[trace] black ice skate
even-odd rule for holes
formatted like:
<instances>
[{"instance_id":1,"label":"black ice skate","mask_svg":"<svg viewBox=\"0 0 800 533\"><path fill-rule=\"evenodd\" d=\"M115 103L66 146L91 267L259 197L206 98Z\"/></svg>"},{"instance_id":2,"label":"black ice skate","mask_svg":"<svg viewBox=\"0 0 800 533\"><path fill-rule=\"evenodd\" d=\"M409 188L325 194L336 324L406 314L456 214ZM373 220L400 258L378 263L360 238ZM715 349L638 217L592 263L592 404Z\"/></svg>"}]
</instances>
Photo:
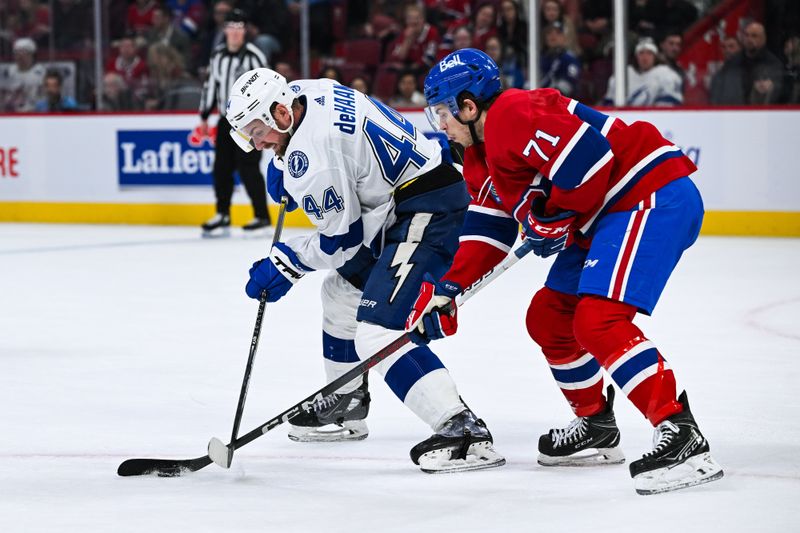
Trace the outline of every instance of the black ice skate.
<instances>
[{"instance_id":1,"label":"black ice skate","mask_svg":"<svg viewBox=\"0 0 800 533\"><path fill-rule=\"evenodd\" d=\"M606 407L603 412L587 417L578 417L564 429L551 429L548 434L540 436L538 448L540 453L538 457L538 463L544 466L588 466L624 463L625 459L619 447L620 433L615 420L613 405L615 393L613 386L609 385L606 394Z\"/></svg>"},{"instance_id":2,"label":"black ice skate","mask_svg":"<svg viewBox=\"0 0 800 533\"><path fill-rule=\"evenodd\" d=\"M245 237L260 237L268 235L272 233L271 222L267 219L255 218L251 221L242 227Z\"/></svg>"},{"instance_id":3,"label":"black ice skate","mask_svg":"<svg viewBox=\"0 0 800 533\"><path fill-rule=\"evenodd\" d=\"M677 400L685 407L683 411L666 419L655 428L653 443L654 449L646 454L640 459L630 464L630 474L634 478L636 492L643 495L662 493L714 481L723 477L723 471L711 456L709 444L702 434L690 410L685 390Z\"/></svg>"},{"instance_id":4,"label":"black ice skate","mask_svg":"<svg viewBox=\"0 0 800 533\"><path fill-rule=\"evenodd\" d=\"M221 237L228 236L230 233L231 220L229 215L217 213L216 215L201 225L203 232L203 237Z\"/></svg>"},{"instance_id":5,"label":"black ice skate","mask_svg":"<svg viewBox=\"0 0 800 533\"><path fill-rule=\"evenodd\" d=\"M368 382L365 376L362 384L354 391L342 394L338 393L332 393L314 404L311 410L302 412L290 420L291 427L288 436L291 440L301 442L330 442L360 440L367 438L368 430L365 420L369 412L370 396L368 389Z\"/></svg>"},{"instance_id":6,"label":"black ice skate","mask_svg":"<svg viewBox=\"0 0 800 533\"><path fill-rule=\"evenodd\" d=\"M506 462L504 458L495 452L491 434L482 420L477 418L468 408L467 409L448 420L438 432L429 438L413 447L410 453L412 461L421 467L422 471L428 473L445 473L483 469L502 466Z\"/></svg>"}]
</instances>

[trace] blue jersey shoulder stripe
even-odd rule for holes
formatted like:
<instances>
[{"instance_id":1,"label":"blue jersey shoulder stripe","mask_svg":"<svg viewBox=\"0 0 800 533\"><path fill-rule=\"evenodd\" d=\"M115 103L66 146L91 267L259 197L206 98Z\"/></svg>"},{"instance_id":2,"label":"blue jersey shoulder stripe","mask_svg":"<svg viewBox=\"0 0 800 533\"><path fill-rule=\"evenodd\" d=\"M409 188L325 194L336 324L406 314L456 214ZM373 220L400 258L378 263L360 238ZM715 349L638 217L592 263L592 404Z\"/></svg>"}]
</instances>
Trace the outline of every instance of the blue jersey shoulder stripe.
<instances>
[{"instance_id":1,"label":"blue jersey shoulder stripe","mask_svg":"<svg viewBox=\"0 0 800 533\"><path fill-rule=\"evenodd\" d=\"M319 234L320 240L320 249L325 253L329 255L333 255L339 250L346 250L353 247L361 245L363 238L363 225L360 217L350 225L347 232L344 234L332 236L327 236L323 234Z\"/></svg>"},{"instance_id":2,"label":"blue jersey shoulder stripe","mask_svg":"<svg viewBox=\"0 0 800 533\"><path fill-rule=\"evenodd\" d=\"M584 182L587 174L592 168L610 152L610 144L595 127L588 127L563 160L554 174L550 176L554 185L564 190L575 189Z\"/></svg>"},{"instance_id":3,"label":"blue jersey shoulder stripe","mask_svg":"<svg viewBox=\"0 0 800 533\"><path fill-rule=\"evenodd\" d=\"M583 121L599 131L601 131L606 122L610 117L607 115L581 103L577 103L574 110L574 114Z\"/></svg>"}]
</instances>

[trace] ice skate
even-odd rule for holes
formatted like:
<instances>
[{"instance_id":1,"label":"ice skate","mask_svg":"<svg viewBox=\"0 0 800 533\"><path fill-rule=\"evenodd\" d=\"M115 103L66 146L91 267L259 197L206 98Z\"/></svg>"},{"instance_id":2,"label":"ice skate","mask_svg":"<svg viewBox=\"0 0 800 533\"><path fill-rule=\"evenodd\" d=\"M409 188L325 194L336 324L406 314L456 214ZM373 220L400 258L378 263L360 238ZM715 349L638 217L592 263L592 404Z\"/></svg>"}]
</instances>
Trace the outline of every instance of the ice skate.
<instances>
[{"instance_id":1,"label":"ice skate","mask_svg":"<svg viewBox=\"0 0 800 533\"><path fill-rule=\"evenodd\" d=\"M273 229L269 220L269 219L255 218L242 227L243 233L245 238L253 238L264 237L272 235Z\"/></svg>"},{"instance_id":2,"label":"ice skate","mask_svg":"<svg viewBox=\"0 0 800 533\"><path fill-rule=\"evenodd\" d=\"M231 223L229 215L217 213L210 219L201 226L203 232L202 235L205 238L226 237L230 235L230 225Z\"/></svg>"},{"instance_id":3,"label":"ice skate","mask_svg":"<svg viewBox=\"0 0 800 533\"><path fill-rule=\"evenodd\" d=\"M440 430L434 435L413 447L410 453L412 461L419 466L423 472L434 474L484 469L502 466L506 462L504 458L495 452L491 434L482 420L477 418L470 410L466 409L448 420Z\"/></svg>"},{"instance_id":4,"label":"ice skate","mask_svg":"<svg viewBox=\"0 0 800 533\"><path fill-rule=\"evenodd\" d=\"M538 457L538 463L544 466L591 466L623 463L626 459L619 448L620 433L615 420L613 406L615 391L610 385L607 389L606 409L602 412L588 417L578 417L564 429L551 429L548 434L540 436L538 448L540 453Z\"/></svg>"},{"instance_id":5,"label":"ice skate","mask_svg":"<svg viewBox=\"0 0 800 533\"><path fill-rule=\"evenodd\" d=\"M368 390L368 382L366 376L361 386L352 392L342 394L338 393L332 393L314 404L312 409L301 413L290 420L291 427L288 436L291 440L299 442L330 442L362 440L368 437L368 428L365 421L369 411L370 397Z\"/></svg>"},{"instance_id":6,"label":"ice skate","mask_svg":"<svg viewBox=\"0 0 800 533\"><path fill-rule=\"evenodd\" d=\"M685 407L683 411L668 418L656 427L653 440L654 449L646 454L640 459L630 464L630 471L634 481L636 492L643 495L654 494L676 490L710 482L722 478L724 473L719 464L711 457L709 444L701 432L690 410L685 390L677 400Z\"/></svg>"}]
</instances>

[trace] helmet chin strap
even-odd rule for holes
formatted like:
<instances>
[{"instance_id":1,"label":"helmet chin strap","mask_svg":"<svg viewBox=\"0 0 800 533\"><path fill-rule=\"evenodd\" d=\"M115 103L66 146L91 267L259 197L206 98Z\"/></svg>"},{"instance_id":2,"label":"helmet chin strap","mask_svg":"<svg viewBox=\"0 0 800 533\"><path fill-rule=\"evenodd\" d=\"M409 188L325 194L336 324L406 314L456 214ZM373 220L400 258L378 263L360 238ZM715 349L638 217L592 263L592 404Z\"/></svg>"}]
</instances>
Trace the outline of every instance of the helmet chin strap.
<instances>
[{"instance_id":1,"label":"helmet chin strap","mask_svg":"<svg viewBox=\"0 0 800 533\"><path fill-rule=\"evenodd\" d=\"M468 126L473 143L474 144L479 144L484 142L478 138L477 132L475 126L476 121L479 120L483 112L483 109L479 109L478 115L473 119L465 122L461 120L458 116L454 117L460 123Z\"/></svg>"}]
</instances>

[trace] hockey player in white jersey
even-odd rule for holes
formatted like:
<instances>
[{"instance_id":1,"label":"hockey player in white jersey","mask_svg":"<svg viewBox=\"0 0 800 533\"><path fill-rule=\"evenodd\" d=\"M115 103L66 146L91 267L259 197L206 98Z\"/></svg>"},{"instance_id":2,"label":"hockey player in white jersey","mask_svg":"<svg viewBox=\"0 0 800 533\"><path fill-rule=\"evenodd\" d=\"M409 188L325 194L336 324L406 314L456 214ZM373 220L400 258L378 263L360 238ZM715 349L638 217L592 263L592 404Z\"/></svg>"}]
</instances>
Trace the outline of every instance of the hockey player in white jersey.
<instances>
[{"instance_id":1,"label":"hockey player in white jersey","mask_svg":"<svg viewBox=\"0 0 800 533\"><path fill-rule=\"evenodd\" d=\"M282 76L269 69L256 69L243 74L233 85L226 115L233 128L231 134L243 150L272 149L284 168L284 191L299 204L316 227L316 232L275 244L269 257L253 264L245 291L256 300L265 289L269 303L279 300L308 272L321 269L330 270L323 284L323 349L329 381L337 377L399 336L426 272L445 272L458 245L459 233L470 198L461 175L452 164L450 153L435 140L427 139L397 112L357 91L327 79L295 81L289 86ZM491 433L462 401L446 368L428 346L405 346L376 367L390 388L406 406L433 429L435 435L413 447L410 458L426 472L446 472L487 468L506 463L493 449ZM365 438L369 397L365 383L356 380L294 419L290 437L296 440L336 440ZM333 422L336 430L327 434L321 426Z\"/></svg>"}]
</instances>

